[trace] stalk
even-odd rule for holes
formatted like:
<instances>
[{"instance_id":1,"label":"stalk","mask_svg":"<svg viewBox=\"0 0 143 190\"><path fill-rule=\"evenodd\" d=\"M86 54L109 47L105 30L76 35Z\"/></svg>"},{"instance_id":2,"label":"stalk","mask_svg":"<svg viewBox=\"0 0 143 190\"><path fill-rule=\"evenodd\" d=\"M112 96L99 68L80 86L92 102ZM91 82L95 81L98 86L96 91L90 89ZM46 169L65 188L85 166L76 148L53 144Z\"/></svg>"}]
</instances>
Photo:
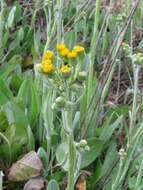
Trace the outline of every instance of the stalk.
<instances>
[{"instance_id":1,"label":"stalk","mask_svg":"<svg viewBox=\"0 0 143 190\"><path fill-rule=\"evenodd\" d=\"M74 190L75 177L74 173L75 175L76 159L76 150L74 140L73 132L70 125L70 117L67 116L69 116L67 111L66 110L62 110L62 113L63 125L67 133L68 143L68 169L69 167L68 172L68 182L66 190Z\"/></svg>"},{"instance_id":2,"label":"stalk","mask_svg":"<svg viewBox=\"0 0 143 190\"><path fill-rule=\"evenodd\" d=\"M139 190L139 188L142 178L143 165L143 161L142 161L140 166L139 171L137 178L137 180L135 186L135 190Z\"/></svg>"},{"instance_id":3,"label":"stalk","mask_svg":"<svg viewBox=\"0 0 143 190\"><path fill-rule=\"evenodd\" d=\"M110 190L116 190L117 188L118 183L121 175L122 174L123 160L124 159L120 158L119 169L117 175L117 176L114 183L113 182L112 189Z\"/></svg>"},{"instance_id":4,"label":"stalk","mask_svg":"<svg viewBox=\"0 0 143 190\"><path fill-rule=\"evenodd\" d=\"M130 128L130 137L131 135L136 122L137 114L137 101L138 87L139 76L140 66L136 65L133 65L134 69L134 81L133 96L133 100L132 111L131 115Z\"/></svg>"},{"instance_id":5,"label":"stalk","mask_svg":"<svg viewBox=\"0 0 143 190\"><path fill-rule=\"evenodd\" d=\"M74 183L75 179L74 181L75 166L75 161L76 153L75 148L73 135L72 134L70 135L69 136L68 144L69 148L69 166L68 177L68 181L67 190L74 190Z\"/></svg>"}]
</instances>

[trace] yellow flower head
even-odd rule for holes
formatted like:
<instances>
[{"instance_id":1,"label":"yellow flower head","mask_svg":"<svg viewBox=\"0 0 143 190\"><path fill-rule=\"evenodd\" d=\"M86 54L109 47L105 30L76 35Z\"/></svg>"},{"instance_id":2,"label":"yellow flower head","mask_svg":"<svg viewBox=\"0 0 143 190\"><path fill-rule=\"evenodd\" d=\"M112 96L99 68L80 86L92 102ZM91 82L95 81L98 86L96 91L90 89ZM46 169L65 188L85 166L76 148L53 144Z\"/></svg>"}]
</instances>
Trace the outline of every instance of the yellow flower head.
<instances>
[{"instance_id":1,"label":"yellow flower head","mask_svg":"<svg viewBox=\"0 0 143 190\"><path fill-rule=\"evenodd\" d=\"M65 44L61 43L62 44L57 44L57 49L59 52L65 49L66 49L66 48Z\"/></svg>"},{"instance_id":2,"label":"yellow flower head","mask_svg":"<svg viewBox=\"0 0 143 190\"><path fill-rule=\"evenodd\" d=\"M59 53L62 57L66 57L68 55L69 51L69 49L68 48L64 48L64 49L59 52Z\"/></svg>"},{"instance_id":3,"label":"yellow flower head","mask_svg":"<svg viewBox=\"0 0 143 190\"><path fill-rule=\"evenodd\" d=\"M80 54L84 52L85 50L85 48L81 46L78 46L78 45L74 47L74 51L78 54Z\"/></svg>"},{"instance_id":4,"label":"yellow flower head","mask_svg":"<svg viewBox=\"0 0 143 190\"><path fill-rule=\"evenodd\" d=\"M43 59L41 60L53 60L54 56L53 52L52 51L48 51L43 55Z\"/></svg>"},{"instance_id":5,"label":"yellow flower head","mask_svg":"<svg viewBox=\"0 0 143 190\"><path fill-rule=\"evenodd\" d=\"M67 55L68 59L73 59L77 57L77 52L73 50L74 51L69 52Z\"/></svg>"},{"instance_id":6,"label":"yellow flower head","mask_svg":"<svg viewBox=\"0 0 143 190\"><path fill-rule=\"evenodd\" d=\"M52 64L52 60L48 59L43 59L42 61L42 65L48 64Z\"/></svg>"},{"instance_id":7,"label":"yellow flower head","mask_svg":"<svg viewBox=\"0 0 143 190\"><path fill-rule=\"evenodd\" d=\"M66 65L65 65L60 68L60 72L65 75L65 74L69 74L71 72L72 68L70 66Z\"/></svg>"},{"instance_id":8,"label":"yellow flower head","mask_svg":"<svg viewBox=\"0 0 143 190\"><path fill-rule=\"evenodd\" d=\"M47 74L51 74L54 70L54 66L53 65L49 63L44 63L46 64L42 64L41 68L42 68L43 73Z\"/></svg>"}]
</instances>

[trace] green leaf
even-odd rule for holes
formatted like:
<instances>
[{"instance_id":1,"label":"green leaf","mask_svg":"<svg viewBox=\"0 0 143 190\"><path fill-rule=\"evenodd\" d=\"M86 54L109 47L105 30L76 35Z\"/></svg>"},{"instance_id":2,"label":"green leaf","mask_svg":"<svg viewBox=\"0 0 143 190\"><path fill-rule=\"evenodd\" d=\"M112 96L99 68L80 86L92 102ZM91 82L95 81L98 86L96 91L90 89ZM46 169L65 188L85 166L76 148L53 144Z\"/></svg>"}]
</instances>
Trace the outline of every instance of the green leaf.
<instances>
[{"instance_id":1,"label":"green leaf","mask_svg":"<svg viewBox=\"0 0 143 190\"><path fill-rule=\"evenodd\" d=\"M8 122L4 112L1 110L0 111L0 132L2 132L6 130L8 126Z\"/></svg>"},{"instance_id":2,"label":"green leaf","mask_svg":"<svg viewBox=\"0 0 143 190\"><path fill-rule=\"evenodd\" d=\"M18 93L18 97L23 98L24 98L25 102L26 103L27 103L29 95L30 88L29 83L30 83L32 82L28 79L25 79L22 84L20 88Z\"/></svg>"},{"instance_id":3,"label":"green leaf","mask_svg":"<svg viewBox=\"0 0 143 190\"><path fill-rule=\"evenodd\" d=\"M13 77L14 72L18 74L21 74L21 65L20 65L22 61L22 57L19 55L15 55L15 57L14 55L6 65L5 63L5 68L4 66L0 72L1 77L3 80L7 79L10 75L10 73Z\"/></svg>"},{"instance_id":4,"label":"green leaf","mask_svg":"<svg viewBox=\"0 0 143 190\"><path fill-rule=\"evenodd\" d=\"M30 150L35 150L35 141L33 133L30 126L28 124L27 130L28 140L27 148L30 152Z\"/></svg>"},{"instance_id":5,"label":"green leaf","mask_svg":"<svg viewBox=\"0 0 143 190\"><path fill-rule=\"evenodd\" d=\"M76 36L77 38L75 31L72 30L66 34L65 37L65 43L68 44L68 48L72 49L75 44L76 40Z\"/></svg>"},{"instance_id":6,"label":"green leaf","mask_svg":"<svg viewBox=\"0 0 143 190\"><path fill-rule=\"evenodd\" d=\"M34 46L35 52L38 54L36 55L40 55L40 31L39 28L35 34L34 32Z\"/></svg>"},{"instance_id":7,"label":"green leaf","mask_svg":"<svg viewBox=\"0 0 143 190\"><path fill-rule=\"evenodd\" d=\"M100 136L100 140L104 142L104 143L108 141L111 137L115 130L117 130L117 129L122 127L123 115L122 115L119 117L118 118L113 124L106 126L102 129L102 132Z\"/></svg>"},{"instance_id":8,"label":"green leaf","mask_svg":"<svg viewBox=\"0 0 143 190\"><path fill-rule=\"evenodd\" d=\"M8 101L13 97L13 95L11 91L6 83L7 82L4 82L1 78L0 80L0 104L2 105L6 103Z\"/></svg>"},{"instance_id":9,"label":"green leaf","mask_svg":"<svg viewBox=\"0 0 143 190\"><path fill-rule=\"evenodd\" d=\"M9 125L15 124L20 127L27 127L28 125L28 121L26 116L24 110L22 110L20 106L16 103L13 102L9 102L3 106L3 109L5 113L9 123Z\"/></svg>"},{"instance_id":10,"label":"green leaf","mask_svg":"<svg viewBox=\"0 0 143 190\"><path fill-rule=\"evenodd\" d=\"M104 163L103 163L101 175L100 177L104 176L104 175L108 174L108 173L113 166L118 157L117 146L117 144L116 143L112 141L110 144L109 149L107 151Z\"/></svg>"},{"instance_id":11,"label":"green leaf","mask_svg":"<svg viewBox=\"0 0 143 190\"><path fill-rule=\"evenodd\" d=\"M5 159L8 160L9 165L11 161L12 152L11 145L9 140L4 134L0 132L0 142L2 138L4 141L5 146L3 150L2 147L3 149L2 144L1 142L0 147L0 160L2 163L3 160L2 159L5 153L6 153ZM6 141L6 145L5 143Z\"/></svg>"},{"instance_id":12,"label":"green leaf","mask_svg":"<svg viewBox=\"0 0 143 190\"><path fill-rule=\"evenodd\" d=\"M36 89L34 85L32 83L31 86L31 102L29 110L29 118L31 126L32 126L32 123L33 125L38 116L40 112L40 98Z\"/></svg>"},{"instance_id":13,"label":"green leaf","mask_svg":"<svg viewBox=\"0 0 143 190\"><path fill-rule=\"evenodd\" d=\"M101 175L102 164L101 163L100 159L97 159L95 166L95 170L93 174L91 176L88 181L88 188L90 189L94 189L97 182Z\"/></svg>"},{"instance_id":14,"label":"green leaf","mask_svg":"<svg viewBox=\"0 0 143 190\"><path fill-rule=\"evenodd\" d=\"M84 152L82 155L81 167L80 168L82 169L86 167L92 163L94 161L95 161L96 158L100 155L103 150L105 146L104 147L103 141L100 140L96 138L90 138L92 139L87 139L88 147L89 145L90 149L88 152Z\"/></svg>"},{"instance_id":15,"label":"green leaf","mask_svg":"<svg viewBox=\"0 0 143 190\"><path fill-rule=\"evenodd\" d=\"M14 18L16 10L16 6L14 6L10 11L7 21L7 27L10 28L12 27L14 20Z\"/></svg>"},{"instance_id":16,"label":"green leaf","mask_svg":"<svg viewBox=\"0 0 143 190\"><path fill-rule=\"evenodd\" d=\"M16 73L12 75L10 83L10 86L15 94L17 94L20 87L23 81L22 76Z\"/></svg>"},{"instance_id":17,"label":"green leaf","mask_svg":"<svg viewBox=\"0 0 143 190\"><path fill-rule=\"evenodd\" d=\"M50 180L48 184L47 190L59 190L59 186L56 180L52 179L54 180Z\"/></svg>"},{"instance_id":18,"label":"green leaf","mask_svg":"<svg viewBox=\"0 0 143 190\"><path fill-rule=\"evenodd\" d=\"M68 153L68 146L67 142L63 142L65 143L61 143L58 147L56 151L56 158L60 166L61 164L63 168L66 172L68 169L68 155L67 157Z\"/></svg>"},{"instance_id":19,"label":"green leaf","mask_svg":"<svg viewBox=\"0 0 143 190\"><path fill-rule=\"evenodd\" d=\"M25 79L20 88L18 93L18 97L23 99L25 104L25 108L26 107L28 111L27 113L29 121L31 126L34 125L35 121L36 121L38 116L40 112L40 97L37 90L36 89L31 79Z\"/></svg>"},{"instance_id":20,"label":"green leaf","mask_svg":"<svg viewBox=\"0 0 143 190\"><path fill-rule=\"evenodd\" d=\"M20 42L23 40L24 36L24 31L22 27L18 30L17 37L17 41Z\"/></svg>"},{"instance_id":21,"label":"green leaf","mask_svg":"<svg viewBox=\"0 0 143 190\"><path fill-rule=\"evenodd\" d=\"M37 153L41 160L43 164L45 170L46 169L47 169L49 165L48 157L46 151L41 147L39 148Z\"/></svg>"}]
</instances>

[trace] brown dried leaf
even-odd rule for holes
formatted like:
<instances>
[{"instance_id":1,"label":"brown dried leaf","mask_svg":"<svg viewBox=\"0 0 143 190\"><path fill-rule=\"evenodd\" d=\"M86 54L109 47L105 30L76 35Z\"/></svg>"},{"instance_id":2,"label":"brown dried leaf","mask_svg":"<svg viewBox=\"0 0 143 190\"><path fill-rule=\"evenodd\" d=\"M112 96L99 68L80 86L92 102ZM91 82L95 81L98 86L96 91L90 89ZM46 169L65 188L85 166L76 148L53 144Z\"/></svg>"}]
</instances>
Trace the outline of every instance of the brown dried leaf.
<instances>
[{"instance_id":1,"label":"brown dried leaf","mask_svg":"<svg viewBox=\"0 0 143 190\"><path fill-rule=\"evenodd\" d=\"M34 178L29 180L25 185L23 190L42 190L44 187L44 179L41 177L37 177L39 178Z\"/></svg>"},{"instance_id":2,"label":"brown dried leaf","mask_svg":"<svg viewBox=\"0 0 143 190\"><path fill-rule=\"evenodd\" d=\"M43 167L42 163L40 159L36 153L37 152L32 151L27 154L21 159L14 164L12 166L10 169L8 176L8 180L13 181L25 181L33 177L39 176L40 175L43 168Z\"/></svg>"},{"instance_id":3,"label":"brown dried leaf","mask_svg":"<svg viewBox=\"0 0 143 190\"><path fill-rule=\"evenodd\" d=\"M81 175L79 180L78 181L76 185L76 190L86 190L86 184L85 175Z\"/></svg>"}]
</instances>

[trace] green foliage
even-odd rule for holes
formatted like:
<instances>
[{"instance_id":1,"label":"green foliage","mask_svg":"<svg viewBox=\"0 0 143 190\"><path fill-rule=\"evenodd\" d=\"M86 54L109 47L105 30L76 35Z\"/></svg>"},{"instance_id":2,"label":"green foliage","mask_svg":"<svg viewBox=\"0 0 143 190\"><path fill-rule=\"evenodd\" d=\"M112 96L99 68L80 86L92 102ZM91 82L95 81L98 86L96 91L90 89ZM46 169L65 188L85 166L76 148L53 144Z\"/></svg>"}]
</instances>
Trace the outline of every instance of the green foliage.
<instances>
[{"instance_id":1,"label":"green foliage","mask_svg":"<svg viewBox=\"0 0 143 190\"><path fill-rule=\"evenodd\" d=\"M57 180L50 180L50 182L48 184L47 190L59 190L59 187L57 182L55 181Z\"/></svg>"}]
</instances>

